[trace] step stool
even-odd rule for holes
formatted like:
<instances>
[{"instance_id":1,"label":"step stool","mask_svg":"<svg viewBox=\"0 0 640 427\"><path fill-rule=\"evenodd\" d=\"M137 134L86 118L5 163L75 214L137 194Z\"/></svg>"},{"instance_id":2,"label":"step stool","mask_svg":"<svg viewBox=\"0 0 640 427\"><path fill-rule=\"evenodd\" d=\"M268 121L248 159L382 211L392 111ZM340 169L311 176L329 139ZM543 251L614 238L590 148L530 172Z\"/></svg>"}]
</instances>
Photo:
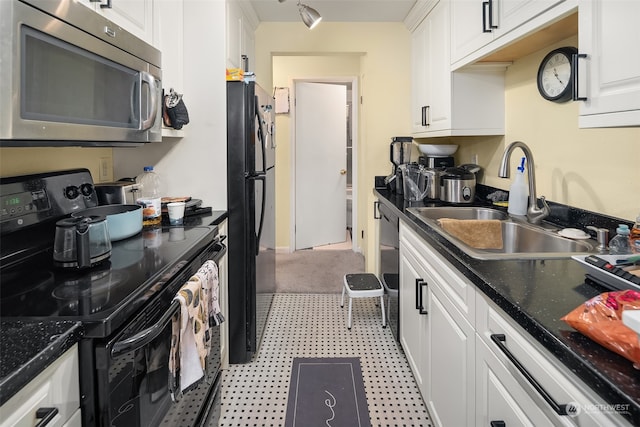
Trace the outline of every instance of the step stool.
<instances>
[{"instance_id":1,"label":"step stool","mask_svg":"<svg viewBox=\"0 0 640 427\"><path fill-rule=\"evenodd\" d=\"M386 327L386 320L384 306L384 288L376 276L371 273L359 273L355 274L346 274L344 277L344 284L340 306L344 307L344 301L345 291L349 297L348 322L348 329L351 330L352 318L352 299L355 298L376 297L380 297L380 304L382 316L382 322L383 328Z\"/></svg>"}]
</instances>

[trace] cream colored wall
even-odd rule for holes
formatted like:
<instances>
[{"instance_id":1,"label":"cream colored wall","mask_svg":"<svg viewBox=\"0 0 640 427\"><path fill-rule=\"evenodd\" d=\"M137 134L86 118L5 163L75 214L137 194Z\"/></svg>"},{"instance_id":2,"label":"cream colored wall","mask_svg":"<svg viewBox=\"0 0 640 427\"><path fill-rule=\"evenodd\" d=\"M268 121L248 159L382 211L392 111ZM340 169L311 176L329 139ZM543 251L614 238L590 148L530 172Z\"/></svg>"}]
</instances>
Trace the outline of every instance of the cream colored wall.
<instances>
[{"instance_id":1,"label":"cream colored wall","mask_svg":"<svg viewBox=\"0 0 640 427\"><path fill-rule=\"evenodd\" d=\"M351 71L355 57L359 57L359 86L362 103L359 107L358 145L358 196L354 201L357 205L359 230L354 230L358 245L367 254L375 250L373 235L375 224L372 214L374 176L389 174L388 146L392 136L405 135L409 131L410 59L410 34L402 23L323 23L310 32L301 22L288 23L261 23L256 32L256 51L255 70L258 82L268 88L291 77L300 78L343 75L344 71ZM290 160L288 152L289 127L279 116L277 132L278 153L276 206L278 239L277 247L289 246L289 176ZM296 65L300 69L281 71L288 76L272 75L275 63L285 56L331 55L331 69L317 65L312 69L302 62ZM373 269L372 259L367 257L367 269Z\"/></svg>"},{"instance_id":2,"label":"cream colored wall","mask_svg":"<svg viewBox=\"0 0 640 427\"><path fill-rule=\"evenodd\" d=\"M505 145L517 140L525 142L531 149L535 160L537 193L553 201L628 220L634 220L640 211L640 128L578 129L579 102L555 103L544 100L538 93L536 81L537 69L542 58L552 49L562 46L578 46L576 38L570 38L514 62L506 71L506 137L478 138L453 138L449 139L461 144L456 156L459 163L470 162L473 154L478 154L479 164L485 168L483 183L508 190L511 181L497 177L499 165ZM511 171L515 171L515 164L523 152L517 149L513 155Z\"/></svg>"},{"instance_id":3,"label":"cream colored wall","mask_svg":"<svg viewBox=\"0 0 640 427\"><path fill-rule=\"evenodd\" d=\"M86 168L90 170L94 182L106 182L113 181L112 148L83 148L73 147L53 148L49 147L39 148L0 148L0 175L4 177L58 170L78 168ZM100 181L100 168L101 158L107 163L106 174Z\"/></svg>"}]
</instances>

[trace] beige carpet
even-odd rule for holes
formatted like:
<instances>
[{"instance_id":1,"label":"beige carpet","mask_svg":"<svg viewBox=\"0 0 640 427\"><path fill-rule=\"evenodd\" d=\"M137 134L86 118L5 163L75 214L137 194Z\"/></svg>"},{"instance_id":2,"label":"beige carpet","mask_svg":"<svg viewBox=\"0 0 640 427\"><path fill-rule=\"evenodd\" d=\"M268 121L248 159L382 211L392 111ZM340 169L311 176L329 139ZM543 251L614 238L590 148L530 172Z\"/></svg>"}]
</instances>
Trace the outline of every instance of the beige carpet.
<instances>
[{"instance_id":1,"label":"beige carpet","mask_svg":"<svg viewBox=\"0 0 640 427\"><path fill-rule=\"evenodd\" d=\"M344 274L364 272L364 256L349 250L303 250L290 253L276 253L276 292L285 293L341 293Z\"/></svg>"}]
</instances>

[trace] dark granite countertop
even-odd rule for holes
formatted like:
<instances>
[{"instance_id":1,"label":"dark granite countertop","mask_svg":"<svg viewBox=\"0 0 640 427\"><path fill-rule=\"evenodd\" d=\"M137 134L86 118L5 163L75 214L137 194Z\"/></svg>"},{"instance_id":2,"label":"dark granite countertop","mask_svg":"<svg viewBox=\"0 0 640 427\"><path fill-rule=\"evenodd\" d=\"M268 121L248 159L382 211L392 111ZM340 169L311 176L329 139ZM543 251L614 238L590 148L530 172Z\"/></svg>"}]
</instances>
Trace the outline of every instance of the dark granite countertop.
<instances>
[{"instance_id":1,"label":"dark granite countertop","mask_svg":"<svg viewBox=\"0 0 640 427\"><path fill-rule=\"evenodd\" d=\"M606 403L625 405L620 413L634 425L640 425L640 370L634 369L630 361L606 349L573 329L560 319L585 301L608 290L585 278L585 271L579 263L571 259L535 260L478 260L468 256L405 210L409 205L403 198L383 189L375 189L374 193L382 203L390 207L422 237L479 289L491 299L576 375L602 397ZM612 220L604 216L604 226ZM420 203L411 203L412 207L424 205Z\"/></svg>"},{"instance_id":2,"label":"dark granite countertop","mask_svg":"<svg viewBox=\"0 0 640 427\"><path fill-rule=\"evenodd\" d=\"M83 332L80 322L66 321L39 321L12 319L1 319L0 324L0 405L4 404L11 397L65 352L81 339Z\"/></svg>"}]
</instances>

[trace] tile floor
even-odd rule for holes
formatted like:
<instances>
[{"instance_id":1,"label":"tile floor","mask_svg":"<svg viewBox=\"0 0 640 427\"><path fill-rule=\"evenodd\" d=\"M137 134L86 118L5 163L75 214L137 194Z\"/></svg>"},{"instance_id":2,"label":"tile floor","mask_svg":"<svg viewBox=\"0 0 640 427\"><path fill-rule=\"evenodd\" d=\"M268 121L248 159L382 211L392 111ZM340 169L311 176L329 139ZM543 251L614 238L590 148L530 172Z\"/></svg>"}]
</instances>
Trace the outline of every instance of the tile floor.
<instances>
[{"instance_id":1,"label":"tile floor","mask_svg":"<svg viewBox=\"0 0 640 427\"><path fill-rule=\"evenodd\" d=\"M346 327L346 317L347 307L340 308L340 294L287 294L279 293L274 296L261 347L251 363L232 366L222 374L222 411L219 426L284 426L291 365L294 357L360 357L369 412L372 426L431 426L426 408L420 395L405 356L395 341L389 328L382 328L379 309L373 298L355 299L353 305L353 324L351 332Z\"/></svg>"}]
</instances>

